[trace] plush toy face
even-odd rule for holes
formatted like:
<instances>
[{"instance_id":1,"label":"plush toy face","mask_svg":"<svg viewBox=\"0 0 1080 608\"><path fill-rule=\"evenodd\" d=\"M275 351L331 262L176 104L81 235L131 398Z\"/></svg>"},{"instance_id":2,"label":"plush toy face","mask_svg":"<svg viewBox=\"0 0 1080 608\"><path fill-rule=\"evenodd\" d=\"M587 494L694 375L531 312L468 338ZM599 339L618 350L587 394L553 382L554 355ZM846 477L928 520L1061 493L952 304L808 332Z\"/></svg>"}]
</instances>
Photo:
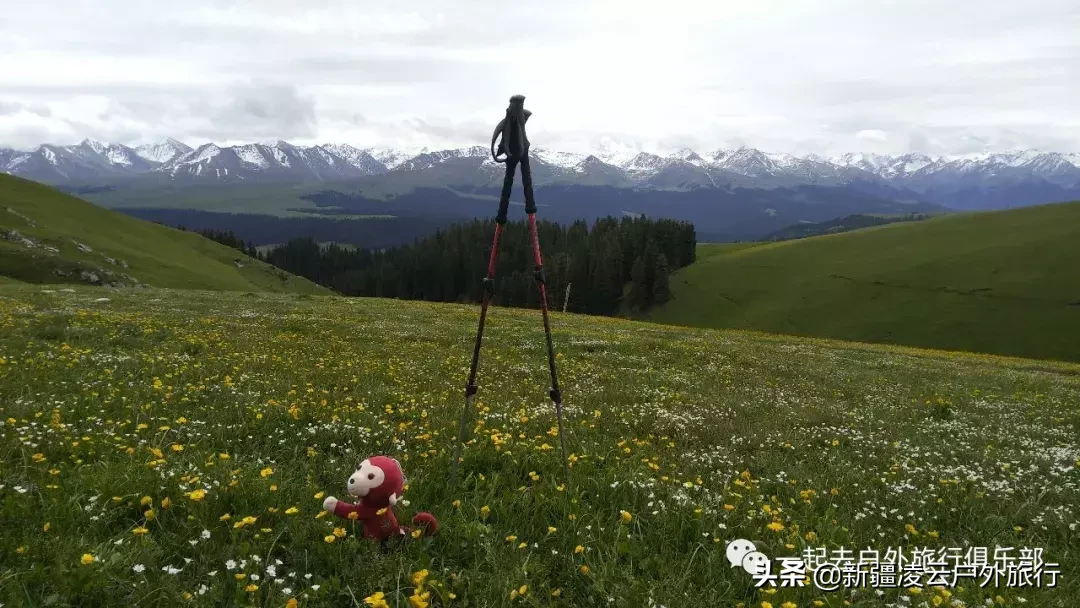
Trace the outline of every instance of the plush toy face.
<instances>
[{"instance_id":1,"label":"plush toy face","mask_svg":"<svg viewBox=\"0 0 1080 608\"><path fill-rule=\"evenodd\" d=\"M369 504L373 506L386 506L395 504L400 497L403 485L403 477L399 463L395 460L384 456L376 456L362 461L357 471L350 476L347 486L347 490L350 495L364 499L365 504Z\"/></svg>"},{"instance_id":2,"label":"plush toy face","mask_svg":"<svg viewBox=\"0 0 1080 608\"><path fill-rule=\"evenodd\" d=\"M385 473L382 468L371 464L370 459L363 461L357 471L355 471L348 481L348 493L353 496L358 497L364 497L368 495L372 489L377 488L382 485L385 480Z\"/></svg>"}]
</instances>

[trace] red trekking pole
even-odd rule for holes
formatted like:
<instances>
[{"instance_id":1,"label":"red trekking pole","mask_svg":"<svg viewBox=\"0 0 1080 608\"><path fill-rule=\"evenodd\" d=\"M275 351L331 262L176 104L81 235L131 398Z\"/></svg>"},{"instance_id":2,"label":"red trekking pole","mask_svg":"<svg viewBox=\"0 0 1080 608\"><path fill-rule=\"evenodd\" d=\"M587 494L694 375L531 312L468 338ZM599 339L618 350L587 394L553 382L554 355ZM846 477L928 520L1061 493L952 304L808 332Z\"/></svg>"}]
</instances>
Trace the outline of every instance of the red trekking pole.
<instances>
[{"instance_id":1,"label":"red trekking pole","mask_svg":"<svg viewBox=\"0 0 1080 608\"><path fill-rule=\"evenodd\" d=\"M468 419L477 390L476 379L481 345L488 307L494 292L494 278L498 252L498 246L503 226L506 222L515 169L520 165L530 237L534 256L534 275L538 283L546 341L551 384L549 393L556 410L564 469L569 484L569 469L565 438L563 430L562 397L558 383L547 301L546 283L535 218L537 210L533 192L532 179L528 155L529 143L525 130L525 124L531 113L523 108L524 96L515 94L510 100L505 117L498 125L493 134L491 148L494 161L506 164L504 180L501 194L487 276L482 280L484 287L478 328L474 345L470 372L465 389L466 403L460 420L458 438L452 468L452 479L456 483L462 448L466 438ZM495 145L501 136L497 150Z\"/></svg>"}]
</instances>

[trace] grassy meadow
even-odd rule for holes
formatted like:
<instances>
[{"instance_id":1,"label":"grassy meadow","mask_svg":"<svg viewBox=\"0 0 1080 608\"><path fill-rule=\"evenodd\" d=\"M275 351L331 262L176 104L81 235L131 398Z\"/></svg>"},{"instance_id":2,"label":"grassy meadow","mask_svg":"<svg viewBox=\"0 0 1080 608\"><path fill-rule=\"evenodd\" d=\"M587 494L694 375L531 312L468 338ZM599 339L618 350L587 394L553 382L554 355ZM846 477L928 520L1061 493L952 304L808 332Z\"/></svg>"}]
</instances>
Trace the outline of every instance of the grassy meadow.
<instances>
[{"instance_id":1,"label":"grassy meadow","mask_svg":"<svg viewBox=\"0 0 1080 608\"><path fill-rule=\"evenodd\" d=\"M548 389L542 329L537 311L493 309L481 362L480 387L458 487L449 483L450 461L478 307L324 296L48 287L0 284L0 602L5 606L712 606L780 608L863 606L1071 606L1080 592L1080 470L1080 366L749 333L663 326L555 313L552 321L565 400L571 479L564 480ZM748 538L770 557L798 556L805 547L1042 547L1063 573L1054 589L958 587L820 592L812 588L759 590L724 558L727 541ZM408 481L399 519L425 509L439 518L439 532L383 553L350 522L321 512L324 495L343 496L347 478L361 458L380 452L400 458Z\"/></svg>"},{"instance_id":2,"label":"grassy meadow","mask_svg":"<svg viewBox=\"0 0 1080 608\"><path fill-rule=\"evenodd\" d=\"M700 260L672 275L670 282L673 300L649 314L655 321L705 327L728 327L842 339L1080 362L1080 213L1080 202L1036 206L998 212L960 213L804 239L763 244L703 245Z\"/></svg>"}]
</instances>

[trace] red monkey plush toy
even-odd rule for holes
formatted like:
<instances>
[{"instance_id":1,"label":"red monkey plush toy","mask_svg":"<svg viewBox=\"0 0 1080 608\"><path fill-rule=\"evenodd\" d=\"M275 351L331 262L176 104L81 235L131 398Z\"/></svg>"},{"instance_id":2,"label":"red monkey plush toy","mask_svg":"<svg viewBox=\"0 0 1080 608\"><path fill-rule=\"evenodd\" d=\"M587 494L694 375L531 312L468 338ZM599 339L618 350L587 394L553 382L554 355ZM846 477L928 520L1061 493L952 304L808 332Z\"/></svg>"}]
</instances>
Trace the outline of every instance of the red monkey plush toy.
<instances>
[{"instance_id":1,"label":"red monkey plush toy","mask_svg":"<svg viewBox=\"0 0 1080 608\"><path fill-rule=\"evenodd\" d=\"M362 521L364 526L364 536L385 543L390 537L407 535L411 530L407 527L399 525L393 510L402 497L404 479L400 464L394 459L384 456L375 456L361 462L359 469L348 479L347 492L360 500L356 504L340 501L332 496L325 498L322 508L340 517ZM420 512L414 516L412 523L424 529L428 536L437 530L437 521L430 513Z\"/></svg>"}]
</instances>

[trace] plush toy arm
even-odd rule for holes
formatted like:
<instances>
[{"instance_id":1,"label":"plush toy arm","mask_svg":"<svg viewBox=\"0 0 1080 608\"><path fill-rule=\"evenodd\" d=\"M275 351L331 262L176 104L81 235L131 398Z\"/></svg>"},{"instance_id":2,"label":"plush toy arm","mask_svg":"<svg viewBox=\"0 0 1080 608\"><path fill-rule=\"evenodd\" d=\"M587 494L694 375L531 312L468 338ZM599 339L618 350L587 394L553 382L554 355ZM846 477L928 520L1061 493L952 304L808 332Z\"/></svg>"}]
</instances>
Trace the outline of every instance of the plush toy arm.
<instances>
[{"instance_id":1,"label":"plush toy arm","mask_svg":"<svg viewBox=\"0 0 1080 608\"><path fill-rule=\"evenodd\" d=\"M366 507L361 503L353 504L337 500L332 511L335 515L344 518L349 518L351 513L356 513L356 519L366 520L376 516L378 509L373 507Z\"/></svg>"},{"instance_id":2,"label":"plush toy arm","mask_svg":"<svg viewBox=\"0 0 1080 608\"><path fill-rule=\"evenodd\" d=\"M330 512L334 512L336 508L338 501L335 497L329 496L324 499L323 505L323 510Z\"/></svg>"}]
</instances>

